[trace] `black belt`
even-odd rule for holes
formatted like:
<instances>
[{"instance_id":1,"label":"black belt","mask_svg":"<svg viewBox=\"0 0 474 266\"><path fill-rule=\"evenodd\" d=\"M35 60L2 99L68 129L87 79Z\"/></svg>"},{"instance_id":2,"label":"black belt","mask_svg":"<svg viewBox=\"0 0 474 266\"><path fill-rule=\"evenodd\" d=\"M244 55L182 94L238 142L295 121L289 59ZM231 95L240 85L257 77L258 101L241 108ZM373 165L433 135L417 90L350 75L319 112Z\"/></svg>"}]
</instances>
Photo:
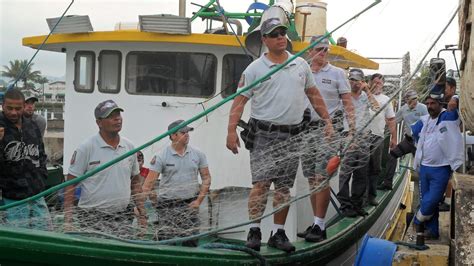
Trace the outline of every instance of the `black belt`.
<instances>
[{"instance_id":1,"label":"black belt","mask_svg":"<svg viewBox=\"0 0 474 266\"><path fill-rule=\"evenodd\" d=\"M301 132L302 128L302 124L292 125L277 125L267 121L260 120L256 120L255 123L257 127L261 130L271 132L276 131L285 133L289 133L293 135L299 134Z\"/></svg>"}]
</instances>

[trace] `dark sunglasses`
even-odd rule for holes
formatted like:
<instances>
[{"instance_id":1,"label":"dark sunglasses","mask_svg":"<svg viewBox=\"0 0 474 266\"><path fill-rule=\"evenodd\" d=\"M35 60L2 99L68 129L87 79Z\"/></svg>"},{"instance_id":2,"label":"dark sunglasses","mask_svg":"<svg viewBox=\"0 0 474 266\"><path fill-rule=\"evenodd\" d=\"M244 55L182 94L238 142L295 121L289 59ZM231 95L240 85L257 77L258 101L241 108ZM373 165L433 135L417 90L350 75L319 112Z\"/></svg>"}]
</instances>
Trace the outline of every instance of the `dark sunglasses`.
<instances>
[{"instance_id":1,"label":"dark sunglasses","mask_svg":"<svg viewBox=\"0 0 474 266\"><path fill-rule=\"evenodd\" d=\"M444 94L435 94L431 93L430 96L432 99L439 100L444 99Z\"/></svg>"},{"instance_id":2,"label":"dark sunglasses","mask_svg":"<svg viewBox=\"0 0 474 266\"><path fill-rule=\"evenodd\" d=\"M314 48L314 51L318 52L319 53L320 52L324 52L325 54L328 50L328 48L326 47L321 47L319 48Z\"/></svg>"},{"instance_id":3,"label":"dark sunglasses","mask_svg":"<svg viewBox=\"0 0 474 266\"><path fill-rule=\"evenodd\" d=\"M287 31L283 29L281 30L275 30L270 33L265 35L266 36L270 38L276 38L280 36L285 37L287 33Z\"/></svg>"}]
</instances>

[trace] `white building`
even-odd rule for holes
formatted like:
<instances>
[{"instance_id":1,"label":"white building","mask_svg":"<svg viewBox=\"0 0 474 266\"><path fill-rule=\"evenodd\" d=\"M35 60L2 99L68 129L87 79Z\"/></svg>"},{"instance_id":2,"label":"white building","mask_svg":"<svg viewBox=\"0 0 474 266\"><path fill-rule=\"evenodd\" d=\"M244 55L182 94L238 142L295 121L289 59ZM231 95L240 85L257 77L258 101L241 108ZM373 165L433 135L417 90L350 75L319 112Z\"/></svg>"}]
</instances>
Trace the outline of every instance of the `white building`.
<instances>
[{"instance_id":1,"label":"white building","mask_svg":"<svg viewBox=\"0 0 474 266\"><path fill-rule=\"evenodd\" d=\"M64 102L66 85L64 81L56 81L45 85L44 90L44 99L42 99L46 102Z\"/></svg>"}]
</instances>

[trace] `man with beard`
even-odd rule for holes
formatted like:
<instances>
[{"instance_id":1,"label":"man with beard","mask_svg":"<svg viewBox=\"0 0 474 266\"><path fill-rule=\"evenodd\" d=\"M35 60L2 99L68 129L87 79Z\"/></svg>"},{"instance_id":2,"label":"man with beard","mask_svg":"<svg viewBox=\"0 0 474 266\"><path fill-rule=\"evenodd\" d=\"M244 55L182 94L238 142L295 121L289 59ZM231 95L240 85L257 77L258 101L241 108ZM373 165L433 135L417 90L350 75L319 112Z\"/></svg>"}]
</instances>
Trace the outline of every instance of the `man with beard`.
<instances>
[{"instance_id":1,"label":"man with beard","mask_svg":"<svg viewBox=\"0 0 474 266\"><path fill-rule=\"evenodd\" d=\"M128 237L131 233L130 228L133 221L134 207L138 210L138 220L141 227L146 227L146 212L144 206L144 197L142 193L137 156L129 156L129 157L90 177L80 182L81 190L77 211L80 229L88 229L108 233L119 234L123 237ZM127 139L119 135L122 128L122 109L112 100L107 100L98 104L94 111L96 122L99 128L99 133L89 138L76 149L71 159L68 176L68 181L80 176L134 149L133 144ZM74 192L76 184L66 188L64 207L66 231L72 229ZM135 201L135 206L130 202L131 197Z\"/></svg>"},{"instance_id":2,"label":"man with beard","mask_svg":"<svg viewBox=\"0 0 474 266\"><path fill-rule=\"evenodd\" d=\"M432 91L425 101L429 115L423 116L416 124L412 126L413 135L417 143L417 150L415 155L414 166L419 173L420 183L420 208L417 212L415 218L415 223L417 226L417 232L423 232L426 226L427 231L424 237L435 239L439 238L439 213L438 206L443 197L449 178L453 172L461 166L463 161L462 136L459 127L460 122L458 110L446 111L442 105L443 94L434 94L432 89Z\"/></svg>"},{"instance_id":3,"label":"man with beard","mask_svg":"<svg viewBox=\"0 0 474 266\"><path fill-rule=\"evenodd\" d=\"M32 196L41 192L45 189L45 179L47 178L46 157L44 146L40 131L37 125L29 120L23 117L25 101L22 92L16 89L11 89L4 94L3 111L0 115L0 205L9 204ZM6 210L5 215L6 225L27 228L32 228L44 230L49 230L51 227L51 218L46 204L44 198L41 198Z\"/></svg>"}]
</instances>

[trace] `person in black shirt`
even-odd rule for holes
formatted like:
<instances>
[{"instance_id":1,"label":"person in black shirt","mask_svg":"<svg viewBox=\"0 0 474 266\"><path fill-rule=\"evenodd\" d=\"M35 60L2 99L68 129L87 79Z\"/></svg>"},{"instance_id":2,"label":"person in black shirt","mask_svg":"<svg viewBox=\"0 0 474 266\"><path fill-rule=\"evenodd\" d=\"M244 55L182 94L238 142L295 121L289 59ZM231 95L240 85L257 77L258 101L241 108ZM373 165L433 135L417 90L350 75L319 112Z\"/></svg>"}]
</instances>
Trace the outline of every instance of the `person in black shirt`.
<instances>
[{"instance_id":1,"label":"person in black shirt","mask_svg":"<svg viewBox=\"0 0 474 266\"><path fill-rule=\"evenodd\" d=\"M4 94L3 111L0 115L0 205L6 205L32 196L41 192L45 189L45 181L47 177L46 160L46 156L43 142L40 131L37 125L29 120L23 118L25 99L23 93L16 89L11 89ZM36 200L2 211L1 216L0 223L4 223L9 226L47 230L51 229L51 218L44 197Z\"/></svg>"}]
</instances>

